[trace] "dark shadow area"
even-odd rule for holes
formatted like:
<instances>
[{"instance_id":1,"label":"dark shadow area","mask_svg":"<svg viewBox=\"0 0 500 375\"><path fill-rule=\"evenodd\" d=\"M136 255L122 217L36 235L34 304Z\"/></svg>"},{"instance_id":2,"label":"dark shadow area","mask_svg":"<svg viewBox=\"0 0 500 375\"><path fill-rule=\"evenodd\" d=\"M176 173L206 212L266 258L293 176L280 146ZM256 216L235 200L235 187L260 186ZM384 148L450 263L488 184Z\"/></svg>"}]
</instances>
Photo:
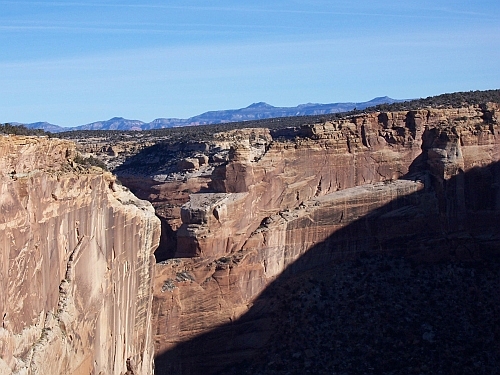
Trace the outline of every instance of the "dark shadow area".
<instances>
[{"instance_id":1,"label":"dark shadow area","mask_svg":"<svg viewBox=\"0 0 500 375\"><path fill-rule=\"evenodd\" d=\"M500 374L500 174L500 162L443 180L427 175L421 179L430 181L424 190L406 197L401 197L338 230L322 243L311 248L290 266L259 295L248 312L235 322L215 328L156 357L155 374L442 374Z\"/></svg>"},{"instance_id":2,"label":"dark shadow area","mask_svg":"<svg viewBox=\"0 0 500 375\"><path fill-rule=\"evenodd\" d=\"M144 148L136 154L130 157L113 171L117 176L124 175L139 175L144 176L175 172L179 171L177 167L177 162L181 159L192 156L197 153L207 153L209 150L209 145L203 141L189 140L184 141L160 141L150 146Z\"/></svg>"},{"instance_id":3,"label":"dark shadow area","mask_svg":"<svg viewBox=\"0 0 500 375\"><path fill-rule=\"evenodd\" d=\"M158 195L157 187L160 183L154 180L147 175L143 176L136 174L132 174L122 171L120 172L115 172L120 182L129 189L136 196L140 199L147 200L151 202L155 208L156 216L160 219L161 225L160 243L154 254L155 256L156 262L164 261L173 257L176 249L176 233L172 228L168 220L169 216L164 215L169 211L162 206L170 206L169 202L164 203L162 199L152 199L157 193ZM186 200L188 199L188 195L186 195Z\"/></svg>"},{"instance_id":4,"label":"dark shadow area","mask_svg":"<svg viewBox=\"0 0 500 375\"><path fill-rule=\"evenodd\" d=\"M154 255L157 263L165 261L174 257L177 247L177 240L176 231L174 231L166 219L160 216L158 216L161 222L161 229L160 242L158 248L155 250Z\"/></svg>"},{"instance_id":5,"label":"dark shadow area","mask_svg":"<svg viewBox=\"0 0 500 375\"><path fill-rule=\"evenodd\" d=\"M117 176L121 183L131 190L138 198L150 201L155 208L155 212L161 222L161 233L159 246L155 252L156 261L161 262L173 258L176 250L177 244L176 230L172 226L172 220L181 219L173 211L189 200L189 194L199 192L197 184L189 185L188 170L183 170L179 163L186 158L193 158L197 155L209 153L209 145L201 141L190 140L185 142L175 141L163 141L143 149L136 154L130 157L121 165L113 171ZM157 175L169 175L170 179L164 181L153 179ZM171 185L170 190L164 186ZM208 177L203 177L208 180Z\"/></svg>"}]
</instances>

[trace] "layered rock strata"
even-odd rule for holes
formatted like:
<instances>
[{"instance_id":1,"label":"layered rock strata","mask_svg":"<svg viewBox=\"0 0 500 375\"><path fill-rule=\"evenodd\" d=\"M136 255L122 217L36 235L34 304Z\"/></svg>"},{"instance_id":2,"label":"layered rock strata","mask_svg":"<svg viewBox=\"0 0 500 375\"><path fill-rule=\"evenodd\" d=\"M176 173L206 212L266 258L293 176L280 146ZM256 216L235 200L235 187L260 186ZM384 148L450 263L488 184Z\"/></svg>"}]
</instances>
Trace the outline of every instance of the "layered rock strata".
<instances>
[{"instance_id":1,"label":"layered rock strata","mask_svg":"<svg viewBox=\"0 0 500 375\"><path fill-rule=\"evenodd\" d=\"M497 217L500 206L500 174L496 163L500 158L498 105L490 104L479 107L443 110L424 109L419 111L368 114L342 120L271 132L253 129L235 131L220 135L216 150L229 149L227 162L217 165L203 187L191 187L190 192L203 192L191 196L181 210L182 224L176 232L175 258L158 265L158 275L156 279L154 308L158 373L197 374L200 370L218 372L228 363L243 360L268 337L270 331L255 313L254 303L262 304L261 292L284 272L300 272L366 252L402 251L418 259L436 260L447 258L452 251L456 256L465 256L476 248L478 237L487 236L498 242L491 220ZM240 335L228 344L220 343L212 334L208 340L201 334L220 326L221 337ZM239 331L236 327L242 321L252 325ZM192 346L178 344L199 336ZM166 192L170 183L166 181L161 185ZM252 324L250 315L263 324ZM416 248L408 249L408 243L416 243Z\"/></svg>"},{"instance_id":2,"label":"layered rock strata","mask_svg":"<svg viewBox=\"0 0 500 375\"><path fill-rule=\"evenodd\" d=\"M393 180L416 170L428 169L429 159L438 159L445 154L426 155L431 148L439 149L439 133L443 131L443 137L457 137L461 143L463 171L498 159L495 150L498 117L498 104L481 105L454 109L425 109L407 112L379 112L355 116L336 121L271 131L264 129L238 130L219 134L205 143L189 142L170 144L160 138L157 145L147 148L132 157L116 171L121 179L138 197L151 201L163 223L163 238L158 255L160 259L187 255L183 246L177 246L177 229L182 225L180 207L189 200L189 195L198 192L210 193L249 192L251 200L257 200L251 213L252 225L246 229L246 236L270 213L292 207L313 197L366 183ZM189 169L179 169L186 159L203 160ZM193 256L200 250L192 246ZM447 155L443 161L452 155L446 150L442 150ZM268 212L259 212L264 206Z\"/></svg>"},{"instance_id":3,"label":"layered rock strata","mask_svg":"<svg viewBox=\"0 0 500 375\"><path fill-rule=\"evenodd\" d=\"M349 231L334 241L329 240L332 234L354 223L373 211L385 206L384 212L393 212L397 220L397 211L410 216L416 214L422 202L413 195L423 190L423 183L401 180L389 184L379 183L360 186L312 199L295 208L270 216L256 229L238 251L215 259L208 257L200 259L172 259L158 265L155 289L161 293L156 293L153 313L159 315L156 336L158 349L164 350L172 347L176 342L185 340L218 325L235 321L248 310L248 303L262 291L265 287L311 248L320 244L326 248L323 256L300 266L304 270L332 262L352 258L353 254L374 243L375 233L370 233L369 226L361 227L354 231ZM212 203L219 207L225 202L237 203L247 195L242 193L216 194L217 199ZM194 212L207 207L206 196L193 198L188 206ZM383 241L399 235L380 226L378 240ZM388 215L383 222L387 224L396 219ZM414 230L413 234L422 228L413 225ZM377 216L377 221L384 220Z\"/></svg>"},{"instance_id":4,"label":"layered rock strata","mask_svg":"<svg viewBox=\"0 0 500 375\"><path fill-rule=\"evenodd\" d=\"M265 219L279 212L297 207L312 199L357 186L383 181L392 181L407 175L418 173L425 179L424 172L433 177L438 194L450 177L466 172L475 167L486 165L500 159L500 152L498 144L498 125L484 120L486 110L470 109L438 111L425 110L406 113L375 113L334 123L317 124L296 130L294 140L272 139L271 135L263 130L248 130L245 137L243 131L237 131L225 136L233 140L229 153L229 162L217 167L211 175L211 181L208 185L213 195L193 195L190 202L184 206L181 216L183 224L177 234L177 248L176 257L221 257L239 250ZM219 197L217 193L237 193L238 195ZM464 208L455 207L463 212Z\"/></svg>"},{"instance_id":5,"label":"layered rock strata","mask_svg":"<svg viewBox=\"0 0 500 375\"><path fill-rule=\"evenodd\" d=\"M154 146L143 147L116 170L120 178L138 197L151 201L162 222L162 239L158 254L157 272L153 310L158 373L204 373L221 371L221 364L250 358L270 333L265 316L255 312L262 306L271 311L266 291L273 282L291 273L314 269L367 252L399 251L413 258L427 261L445 259L451 255L464 258L480 250L484 239L498 243L497 232L492 226L498 216L500 174L496 162L500 160L498 104L489 104L451 109L426 108L414 111L370 113L288 129L243 129L220 133L205 142L198 141L169 143L160 139ZM219 336L232 342L226 344L214 335L223 331L229 334ZM111 155L110 166L116 165Z\"/></svg>"},{"instance_id":6,"label":"layered rock strata","mask_svg":"<svg viewBox=\"0 0 500 375\"><path fill-rule=\"evenodd\" d=\"M153 352L151 330L152 283L154 271L153 252L159 243L160 225L150 204L137 198L117 183L112 175L97 168L84 168L73 162L75 154L74 144L56 139L3 136L0 140L0 280L1 285L0 308L2 323L0 330L0 374L152 374L152 362Z\"/></svg>"}]
</instances>

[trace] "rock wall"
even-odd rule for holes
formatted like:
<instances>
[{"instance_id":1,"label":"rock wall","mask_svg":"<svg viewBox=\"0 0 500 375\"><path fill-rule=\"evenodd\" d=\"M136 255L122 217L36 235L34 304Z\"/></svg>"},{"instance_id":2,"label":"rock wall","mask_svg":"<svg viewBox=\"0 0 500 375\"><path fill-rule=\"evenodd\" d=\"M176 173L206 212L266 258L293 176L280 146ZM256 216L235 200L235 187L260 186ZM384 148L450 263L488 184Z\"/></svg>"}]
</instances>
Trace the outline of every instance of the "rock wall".
<instances>
[{"instance_id":1,"label":"rock wall","mask_svg":"<svg viewBox=\"0 0 500 375\"><path fill-rule=\"evenodd\" d=\"M491 225L500 208L500 174L495 163L500 160L500 129L498 123L498 105L490 104L480 107L388 113L372 113L342 120L271 132L260 129L238 130L220 135L218 148L229 149L227 162L216 166L207 185L189 188L192 194L181 210L182 224L175 233L176 250L173 259L158 264L153 307L158 373L178 373L189 374L217 372L226 364L244 359L267 339L269 332L264 323L249 323L248 313L256 303L263 303L261 294L269 284L284 272L300 272L354 256L366 251L381 252L398 249L414 257L436 260L474 248L473 240L483 235L497 237ZM217 327L225 327L233 333L220 336L233 338L243 315L250 326L237 332L242 336L225 345L212 334L209 341L189 341ZM166 193L171 182L160 184ZM315 256L307 257L309 249L314 249ZM416 248L408 247L414 241Z\"/></svg>"},{"instance_id":2,"label":"rock wall","mask_svg":"<svg viewBox=\"0 0 500 375\"><path fill-rule=\"evenodd\" d=\"M247 312L253 298L257 297L268 285L286 269L294 266L294 262L314 246L324 243L325 251L322 257L301 264L297 272L337 261L348 259L375 242L375 233L371 233L368 224L348 231L334 241L330 239L332 234L351 225L364 216L385 206L384 212L402 212L393 218L388 214L385 223L414 215L416 211L422 211L423 199L415 198L415 194L423 190L423 183L400 180L388 184L380 183L363 185L312 199L295 208L270 216L252 234L238 251L217 258L173 259L158 264L155 289L154 314L157 320L156 344L157 350L162 351L173 348L178 341L184 341L219 325L234 322ZM378 240L388 240L401 234L380 230ZM218 204L225 199L232 199L235 194L241 199L246 195L239 193L231 193L225 196L218 194ZM422 229L414 225L408 236ZM189 206L194 210L195 199ZM168 373L176 373L170 367ZM380 222L378 217L372 220Z\"/></svg>"},{"instance_id":3,"label":"rock wall","mask_svg":"<svg viewBox=\"0 0 500 375\"><path fill-rule=\"evenodd\" d=\"M490 248L498 247L500 239L497 226L500 209L500 133L497 103L457 109L423 109L419 111L363 114L340 120L281 130L244 129L218 134L212 141L166 146L169 152L178 152L183 158L168 161L170 166L161 165L165 148L130 141L126 150L136 150L139 167L146 166L143 172L121 170L120 178L140 197L151 201L162 222L162 260L155 267L152 253L159 243L160 225L150 204L139 200L99 168L85 168L74 162L75 150L71 143L55 139L4 136L0 140L0 281L3 292L0 296L0 374L152 374L153 341L157 374L186 374L215 373L252 357L274 333L270 318L276 298L269 286L281 279L356 257L365 252L380 253L394 251L419 260L441 260L450 257L473 257L487 243ZM110 159L120 153L107 148Z\"/></svg>"},{"instance_id":4,"label":"rock wall","mask_svg":"<svg viewBox=\"0 0 500 375\"><path fill-rule=\"evenodd\" d=\"M151 330L152 283L154 271L153 252L159 243L160 225L151 205L134 197L128 190L117 184L114 177L98 168L84 168L73 162L75 151L73 143L55 139L24 137L2 136L0 140L0 289L0 311L2 322L0 329L0 374L152 374L153 352Z\"/></svg>"},{"instance_id":5,"label":"rock wall","mask_svg":"<svg viewBox=\"0 0 500 375\"><path fill-rule=\"evenodd\" d=\"M469 170L474 167L486 165L500 159L496 105L480 109L475 107L453 110L427 110L391 113L375 113L344 120L311 125L278 132L273 137L264 129L238 130L223 135L224 140L230 139L229 161L214 169L208 191L216 193L245 193L246 197L239 197L237 202L227 198L217 203L205 195L203 210L197 202L197 214L189 214L193 206L190 202L183 209L187 212L181 215L183 225L177 233L177 246L176 257L220 257L239 250L250 236L266 218L278 212L297 207L310 199L357 186L383 181L392 181L415 172L429 171L439 184L455 175Z\"/></svg>"}]
</instances>

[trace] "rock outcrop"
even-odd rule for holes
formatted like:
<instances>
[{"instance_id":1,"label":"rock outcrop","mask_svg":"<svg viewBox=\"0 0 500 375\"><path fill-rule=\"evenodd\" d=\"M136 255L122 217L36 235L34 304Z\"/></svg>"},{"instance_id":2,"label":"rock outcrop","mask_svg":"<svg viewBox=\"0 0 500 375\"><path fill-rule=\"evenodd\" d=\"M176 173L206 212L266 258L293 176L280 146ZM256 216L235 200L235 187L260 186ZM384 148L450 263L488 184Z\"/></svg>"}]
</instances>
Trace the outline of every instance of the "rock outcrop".
<instances>
[{"instance_id":1,"label":"rock outcrop","mask_svg":"<svg viewBox=\"0 0 500 375\"><path fill-rule=\"evenodd\" d=\"M494 228L485 223L498 215L500 204L498 167L492 164L500 159L500 130L497 120L497 104L449 110L425 110L394 113L372 113L335 122L329 122L272 132L264 129L239 130L220 135L214 148L219 155L223 149L229 149L228 161L217 165L203 186L191 187L192 194L181 210L182 225L175 231L176 248L173 258L157 266L154 307L158 373L181 373L218 372L228 363L242 361L269 338L271 329L262 323L263 315L253 313L255 323L249 323L248 313L255 302L268 306L259 295L285 271L298 273L357 256L364 252L403 251L416 259L439 260L449 257L450 246L431 247L426 243L455 242L455 256L464 256L476 246L470 239L481 234L499 240ZM228 344L216 341L172 351L170 356L168 351L216 327L228 326L233 338L243 315L252 328L240 329L241 338ZM414 243L419 250L407 250L408 243ZM483 189L487 194L478 198L477 189ZM171 182L165 181L162 185L165 192ZM315 256L306 256L313 247Z\"/></svg>"},{"instance_id":2,"label":"rock outcrop","mask_svg":"<svg viewBox=\"0 0 500 375\"><path fill-rule=\"evenodd\" d=\"M162 238L158 249L152 313L156 356L156 373L161 374L221 373L262 353L276 332L277 295L294 283L285 281L309 273L322 273L331 266L367 254L397 254L413 261L433 261L474 259L485 250L500 247L500 236L496 225L500 210L500 149L499 104L490 104L451 109L426 108L412 111L370 113L284 129L240 129L217 134L210 139L171 143L163 139L148 147L136 147L130 139L128 149L141 149L116 170L120 180L138 196L151 202L162 222ZM111 156L109 166L117 165Z\"/></svg>"},{"instance_id":3,"label":"rock outcrop","mask_svg":"<svg viewBox=\"0 0 500 375\"><path fill-rule=\"evenodd\" d=\"M338 344L318 329L304 330L296 324L313 324L307 316L316 316L326 328L330 321L318 306L331 309L338 304L343 322L359 300L374 298L367 278L380 271L380 278L389 289L391 279L409 280L409 262L455 261L450 270L463 273L470 282L479 279L455 263L467 261L482 262L497 257L500 246L500 140L499 104L489 104L453 109L424 109L407 112L375 112L286 129L239 129L214 135L212 139L175 142L128 135L121 144L110 145L96 137L80 142L84 156L102 153L111 169L126 160L116 171L121 181L146 203L135 197L107 171L78 164L73 143L52 138L0 137L0 281L3 292L0 296L0 374L151 374L154 351L157 374L240 374L242 363L252 364L251 372L291 366L288 370L327 369L327 373L351 366L333 357L311 363L323 349L309 341L303 353L297 351L301 329L327 341L329 351ZM345 264L363 258L354 266L369 273L351 282L363 294L355 296L333 282L337 272L349 274ZM432 343L435 327L424 321L412 335L424 326L423 341ZM319 301L315 296L341 294L348 301ZM377 262L382 253L404 258L404 263L383 258L382 270ZM440 267L439 278L455 277ZM494 310L495 301L477 297ZM373 352L382 353L375 342L368 342ZM424 271L418 280L428 284L428 274ZM151 253L159 246L157 265ZM489 336L488 341L494 348L498 340ZM416 287L402 288L414 296ZM295 351L282 356L281 347ZM383 361L371 361L384 371ZM460 310L462 304L453 302L449 305ZM289 299L282 295L295 288ZM484 277L498 277L493 270ZM493 351L485 361L493 362Z\"/></svg>"},{"instance_id":4,"label":"rock outcrop","mask_svg":"<svg viewBox=\"0 0 500 375\"><path fill-rule=\"evenodd\" d=\"M0 311L2 322L0 329L0 374L152 374L152 361L153 355L151 322L152 286L154 267L153 253L159 242L160 224L151 205L138 199L118 183L111 174L94 167L84 168L72 161L75 156L75 144L57 139L3 136L0 140L0 282L1 286Z\"/></svg>"}]
</instances>

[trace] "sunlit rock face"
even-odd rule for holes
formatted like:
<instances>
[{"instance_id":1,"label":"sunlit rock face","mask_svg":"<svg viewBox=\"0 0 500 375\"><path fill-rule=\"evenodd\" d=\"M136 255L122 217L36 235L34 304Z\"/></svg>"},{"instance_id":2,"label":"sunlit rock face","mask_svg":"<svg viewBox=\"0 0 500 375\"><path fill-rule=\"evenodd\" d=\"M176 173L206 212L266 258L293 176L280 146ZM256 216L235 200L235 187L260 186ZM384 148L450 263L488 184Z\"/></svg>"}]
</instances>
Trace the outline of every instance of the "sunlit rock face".
<instances>
[{"instance_id":1,"label":"sunlit rock face","mask_svg":"<svg viewBox=\"0 0 500 375\"><path fill-rule=\"evenodd\" d=\"M159 242L160 224L150 203L139 200L126 189L116 183L112 175L97 168L84 168L73 162L75 151L72 143L56 139L2 136L0 140L0 286L0 312L2 321L0 329L0 374L152 374L153 352L151 322L152 286L154 267L153 253Z\"/></svg>"},{"instance_id":2,"label":"sunlit rock face","mask_svg":"<svg viewBox=\"0 0 500 375\"><path fill-rule=\"evenodd\" d=\"M258 306L267 306L262 292L286 270L288 274L322 267L369 252L400 251L416 259L434 261L449 257L452 250L449 244L469 241L466 245L456 245L452 256L467 256L459 252L478 245L456 233L466 230L474 235L495 231L491 226L500 208L500 173L497 163L500 159L500 129L498 123L498 104L455 109L424 109L410 112L372 113L335 121L270 132L264 129L243 129L221 134L217 151L226 149L227 161L216 165L212 173L196 188L196 178L184 193L184 203L177 214L180 221L175 230L175 250L168 260L157 265L153 310L158 373L218 373L225 365L246 359L269 338L272 327L266 326L265 313L254 313ZM221 328L221 337L235 337L237 330L242 336L229 342L219 342L214 335L204 343L203 334L219 327L238 327L242 328ZM161 186L164 197L175 182L165 181ZM449 235L462 239L449 241ZM306 256L313 248L315 255ZM220 160L210 155L210 161ZM182 186L190 183L187 177Z\"/></svg>"},{"instance_id":3,"label":"sunlit rock face","mask_svg":"<svg viewBox=\"0 0 500 375\"><path fill-rule=\"evenodd\" d=\"M221 257L239 250L263 221L279 212L295 208L312 199L362 185L391 181L419 172L428 171L438 186L452 177L476 167L487 165L500 159L500 152L495 114L496 104L484 108L474 107L451 110L429 110L389 113L375 113L334 122L304 126L302 128L278 131L273 137L263 129L243 129L227 133L221 138L227 142L229 162L215 168L208 186L212 194L192 195L190 201L183 206L181 218L183 224L177 234L177 250L174 257Z\"/></svg>"},{"instance_id":4,"label":"sunlit rock face","mask_svg":"<svg viewBox=\"0 0 500 375\"><path fill-rule=\"evenodd\" d=\"M378 230L378 240L387 241L400 235L389 230L396 221L406 216L411 217L422 210L422 199L412 196L425 188L421 182L401 180L387 184L381 183L369 184L344 190L312 199L293 209L280 212L265 219L238 250L219 257L176 258L158 264L153 308L157 326L156 339L157 350L171 349L178 341L184 341L219 325L235 322L248 311L253 299L260 293L287 268L294 267L296 272L322 266L334 261L349 259L375 243L374 231ZM336 239L329 238L332 234L346 228L373 211L387 205L391 206L384 210L385 218L381 213L362 225L349 229ZM323 255L297 265L293 263L317 244L323 244L325 251ZM224 204L224 198L230 198L234 195L243 200L246 194L234 193L225 196L218 194L217 206ZM267 332L254 331L252 341L264 342ZM423 226L413 225L408 235L417 233ZM237 357L237 352L252 349L244 346L234 350L233 354ZM391 212L397 217L390 217ZM174 368L168 369L175 372Z\"/></svg>"}]
</instances>

